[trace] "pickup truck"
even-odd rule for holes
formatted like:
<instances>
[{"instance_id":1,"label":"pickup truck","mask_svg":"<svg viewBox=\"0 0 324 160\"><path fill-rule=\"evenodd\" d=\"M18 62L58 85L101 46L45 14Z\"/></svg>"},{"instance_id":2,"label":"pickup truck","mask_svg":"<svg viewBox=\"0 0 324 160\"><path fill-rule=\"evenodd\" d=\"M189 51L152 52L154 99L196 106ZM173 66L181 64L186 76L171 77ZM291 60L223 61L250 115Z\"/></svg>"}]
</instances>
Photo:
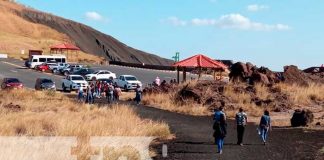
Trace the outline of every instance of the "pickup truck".
<instances>
[{"instance_id":1,"label":"pickup truck","mask_svg":"<svg viewBox=\"0 0 324 160\"><path fill-rule=\"evenodd\" d=\"M68 65L68 66L61 69L60 72L62 74L66 76L83 68L83 65Z\"/></svg>"},{"instance_id":2,"label":"pickup truck","mask_svg":"<svg viewBox=\"0 0 324 160\"><path fill-rule=\"evenodd\" d=\"M53 73L57 73L61 70L68 67L70 65L66 63L58 63L54 65L51 65L49 66Z\"/></svg>"},{"instance_id":3,"label":"pickup truck","mask_svg":"<svg viewBox=\"0 0 324 160\"><path fill-rule=\"evenodd\" d=\"M78 75L69 75L67 76L65 77L67 78L63 78L61 82L62 82L62 87L63 91L67 91L67 87L69 90L69 91L78 90L81 85L85 90L88 85L88 83L82 76Z\"/></svg>"},{"instance_id":4,"label":"pickup truck","mask_svg":"<svg viewBox=\"0 0 324 160\"><path fill-rule=\"evenodd\" d=\"M131 75L120 75L118 79L114 79L114 81L113 81L115 85L117 85L126 91L133 90L135 90L137 86L138 85L142 86L142 84L135 76Z\"/></svg>"}]
</instances>

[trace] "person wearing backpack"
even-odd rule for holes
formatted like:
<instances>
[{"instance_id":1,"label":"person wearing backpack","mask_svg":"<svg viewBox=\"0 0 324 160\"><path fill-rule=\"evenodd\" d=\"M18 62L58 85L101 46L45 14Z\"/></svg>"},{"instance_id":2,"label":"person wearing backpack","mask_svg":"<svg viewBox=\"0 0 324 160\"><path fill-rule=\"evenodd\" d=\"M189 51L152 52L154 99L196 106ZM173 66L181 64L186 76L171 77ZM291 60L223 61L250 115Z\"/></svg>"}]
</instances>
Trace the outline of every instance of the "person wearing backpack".
<instances>
[{"instance_id":1,"label":"person wearing backpack","mask_svg":"<svg viewBox=\"0 0 324 160\"><path fill-rule=\"evenodd\" d=\"M259 126L260 134L262 140L264 144L265 146L267 142L268 133L270 129L271 131L271 120L270 115L268 110L265 110L264 113L265 114L261 117Z\"/></svg>"},{"instance_id":2,"label":"person wearing backpack","mask_svg":"<svg viewBox=\"0 0 324 160\"><path fill-rule=\"evenodd\" d=\"M214 119L213 130L214 128L214 133L213 135L215 139L215 143L216 143L218 147L218 152L216 153L222 154L223 146L224 142L224 138L225 138L227 133L226 128L227 127L226 120L226 116L224 112L223 111L224 108L223 107L219 107L216 111L215 109Z\"/></svg>"},{"instance_id":3,"label":"person wearing backpack","mask_svg":"<svg viewBox=\"0 0 324 160\"><path fill-rule=\"evenodd\" d=\"M247 125L247 114L242 110L244 109L240 108L238 113L236 115L235 120L236 118L237 130L237 140L238 138L237 144L243 146L243 139L246 123Z\"/></svg>"}]
</instances>

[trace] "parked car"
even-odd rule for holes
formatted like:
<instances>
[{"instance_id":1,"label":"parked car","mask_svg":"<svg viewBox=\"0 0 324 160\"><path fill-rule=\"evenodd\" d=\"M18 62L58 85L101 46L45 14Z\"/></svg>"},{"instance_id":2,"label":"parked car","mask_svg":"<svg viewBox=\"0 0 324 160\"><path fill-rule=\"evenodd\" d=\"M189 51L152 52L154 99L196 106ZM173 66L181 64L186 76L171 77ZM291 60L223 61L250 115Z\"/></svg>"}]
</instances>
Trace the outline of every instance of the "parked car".
<instances>
[{"instance_id":1,"label":"parked car","mask_svg":"<svg viewBox=\"0 0 324 160\"><path fill-rule=\"evenodd\" d=\"M66 76L83 68L83 65L68 65L70 66L63 68L64 69L60 70L61 74L65 75Z\"/></svg>"},{"instance_id":2,"label":"parked car","mask_svg":"<svg viewBox=\"0 0 324 160\"><path fill-rule=\"evenodd\" d=\"M91 80L102 79L114 79L116 78L116 74L106 70L101 70L97 71L91 74L88 74L85 76L87 80Z\"/></svg>"},{"instance_id":3,"label":"parked car","mask_svg":"<svg viewBox=\"0 0 324 160\"><path fill-rule=\"evenodd\" d=\"M87 68L81 68L81 69L72 73L74 75L80 75L85 77L85 75L91 74L95 72L93 69Z\"/></svg>"},{"instance_id":4,"label":"parked car","mask_svg":"<svg viewBox=\"0 0 324 160\"><path fill-rule=\"evenodd\" d=\"M61 70L69 66L69 64L65 63L58 63L54 65L50 65L50 69L51 69L53 73L57 73Z\"/></svg>"},{"instance_id":5,"label":"parked car","mask_svg":"<svg viewBox=\"0 0 324 160\"><path fill-rule=\"evenodd\" d=\"M20 89L24 87L22 83L23 82L18 81L20 80L16 78L4 78L2 82L1 87L3 89Z\"/></svg>"},{"instance_id":6,"label":"parked car","mask_svg":"<svg viewBox=\"0 0 324 160\"><path fill-rule=\"evenodd\" d=\"M56 88L55 81L54 83L51 79L47 78L38 78L36 81L35 86L35 90L56 90Z\"/></svg>"},{"instance_id":7,"label":"parked car","mask_svg":"<svg viewBox=\"0 0 324 160\"><path fill-rule=\"evenodd\" d=\"M118 79L114 79L114 84L117 85L125 90L125 91L132 90L136 89L137 85L143 86L142 85L142 84L135 76L131 75L120 75Z\"/></svg>"},{"instance_id":8,"label":"parked car","mask_svg":"<svg viewBox=\"0 0 324 160\"><path fill-rule=\"evenodd\" d=\"M28 60L26 60L24 64L26 66L24 67L30 68L30 61Z\"/></svg>"},{"instance_id":9,"label":"parked car","mask_svg":"<svg viewBox=\"0 0 324 160\"><path fill-rule=\"evenodd\" d=\"M85 78L79 75L69 75L67 76L65 77L67 78L63 78L62 81L62 85L63 91L66 91L68 87L69 91L78 90L81 85L84 89L85 88L88 86L88 82L84 79Z\"/></svg>"},{"instance_id":10,"label":"parked car","mask_svg":"<svg viewBox=\"0 0 324 160\"><path fill-rule=\"evenodd\" d=\"M43 63L43 64L36 66L36 70L44 72L47 71L51 70L50 69L49 65L47 63Z\"/></svg>"}]
</instances>

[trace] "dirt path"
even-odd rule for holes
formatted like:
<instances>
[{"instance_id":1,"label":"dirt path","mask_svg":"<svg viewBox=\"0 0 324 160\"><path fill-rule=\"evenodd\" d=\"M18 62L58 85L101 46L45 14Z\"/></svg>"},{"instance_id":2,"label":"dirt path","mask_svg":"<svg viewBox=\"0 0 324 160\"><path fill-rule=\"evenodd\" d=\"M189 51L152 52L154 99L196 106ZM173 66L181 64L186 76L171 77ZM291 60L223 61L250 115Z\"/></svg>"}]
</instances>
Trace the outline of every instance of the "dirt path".
<instances>
[{"instance_id":1,"label":"dirt path","mask_svg":"<svg viewBox=\"0 0 324 160\"><path fill-rule=\"evenodd\" d=\"M212 134L212 119L209 117L198 117L188 116L144 106L134 106L137 112L142 118L146 118L163 121L169 124L171 130L177 137L174 141L166 142L168 146L168 157L164 158L161 155L161 145L157 146L157 150L159 154L155 159L159 160L164 159L199 160L213 160L217 159L232 160L269 160L273 159L276 160L309 159L324 160L324 158L320 156L318 151L324 146L324 131L303 131L302 129L280 128L274 128L270 134L269 143L266 147L263 145L258 137L255 125L251 124L248 125L245 133L245 146L241 147L236 145L236 131L234 123L233 121L228 122L228 135L225 140L223 155L216 154L216 147L214 144Z\"/></svg>"}]
</instances>

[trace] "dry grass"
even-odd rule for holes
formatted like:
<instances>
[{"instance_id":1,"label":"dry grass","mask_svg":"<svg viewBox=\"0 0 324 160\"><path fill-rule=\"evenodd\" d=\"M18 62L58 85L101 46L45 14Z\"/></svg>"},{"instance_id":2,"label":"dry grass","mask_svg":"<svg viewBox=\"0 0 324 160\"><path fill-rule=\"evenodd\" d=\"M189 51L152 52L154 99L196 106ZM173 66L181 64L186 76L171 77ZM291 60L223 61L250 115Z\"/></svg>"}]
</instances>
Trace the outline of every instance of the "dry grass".
<instances>
[{"instance_id":1,"label":"dry grass","mask_svg":"<svg viewBox=\"0 0 324 160\"><path fill-rule=\"evenodd\" d=\"M125 105L120 105L108 106L99 108L98 106L77 103L60 93L52 92L42 92L23 90L15 91L0 91L0 136L75 136L83 138L90 136L143 136L158 137L163 139L171 137L169 127L166 123L160 122L155 122L151 120L142 119L129 107ZM21 108L16 110L8 107L10 103L21 106Z\"/></svg>"},{"instance_id":2,"label":"dry grass","mask_svg":"<svg viewBox=\"0 0 324 160\"><path fill-rule=\"evenodd\" d=\"M276 85L281 91L287 93L294 104L299 105L308 105L315 101L322 102L324 101L324 95L323 93L324 89L324 84L317 84L313 83L308 86L299 86L295 84L289 84L281 83Z\"/></svg>"},{"instance_id":3,"label":"dry grass","mask_svg":"<svg viewBox=\"0 0 324 160\"><path fill-rule=\"evenodd\" d=\"M13 10L21 10L23 7L19 5L1 0L0 3L0 23L1 21L0 30L0 53L8 54L9 57L19 59L26 59L28 56L28 50L32 49L41 50L45 53L49 53L49 47L53 45L60 44L64 42L74 43L68 36L57 31L47 26L35 23L30 22L20 17L13 12ZM80 62L97 63L103 60L101 57L96 56L82 52L79 52L79 54L72 56L68 56L68 61L73 62ZM21 50L25 50L25 54L21 54Z\"/></svg>"},{"instance_id":4,"label":"dry grass","mask_svg":"<svg viewBox=\"0 0 324 160\"><path fill-rule=\"evenodd\" d=\"M174 100L174 94L170 93L171 94L162 93L158 93L160 94L148 94L144 95L142 101L144 105L147 105L161 109L179 113L197 116L210 115L211 113L208 109L208 108L200 104L193 103L181 104L183 105L177 104Z\"/></svg>"},{"instance_id":5,"label":"dry grass","mask_svg":"<svg viewBox=\"0 0 324 160\"><path fill-rule=\"evenodd\" d=\"M94 105L78 104L63 95L59 93L45 92L41 92L21 90L22 91L14 91L7 93L5 90L0 92L1 101L0 108L0 128L1 126L0 135L30 135L35 136L44 135L67 136L82 136L86 135L97 136L152 136L165 137L169 135L168 126L164 123L159 123L148 120L141 120L132 109L124 105L118 105L110 107L102 107L100 108ZM23 110L18 112L12 112L3 106L13 102L16 105L22 106ZM16 132L19 130L23 132Z\"/></svg>"},{"instance_id":6,"label":"dry grass","mask_svg":"<svg viewBox=\"0 0 324 160\"><path fill-rule=\"evenodd\" d=\"M258 106L251 102L251 98L250 94L244 92L242 93L238 93L235 91L234 90L233 84L227 84L229 85L225 86L224 95L230 99L230 100L233 104L234 108L230 108L232 109L226 111L229 117L235 117L235 115L237 112L239 108L243 108L250 116L261 116L265 108L263 107ZM263 87L259 86L257 90L260 90L256 92L260 92L265 95Z\"/></svg>"}]
</instances>

